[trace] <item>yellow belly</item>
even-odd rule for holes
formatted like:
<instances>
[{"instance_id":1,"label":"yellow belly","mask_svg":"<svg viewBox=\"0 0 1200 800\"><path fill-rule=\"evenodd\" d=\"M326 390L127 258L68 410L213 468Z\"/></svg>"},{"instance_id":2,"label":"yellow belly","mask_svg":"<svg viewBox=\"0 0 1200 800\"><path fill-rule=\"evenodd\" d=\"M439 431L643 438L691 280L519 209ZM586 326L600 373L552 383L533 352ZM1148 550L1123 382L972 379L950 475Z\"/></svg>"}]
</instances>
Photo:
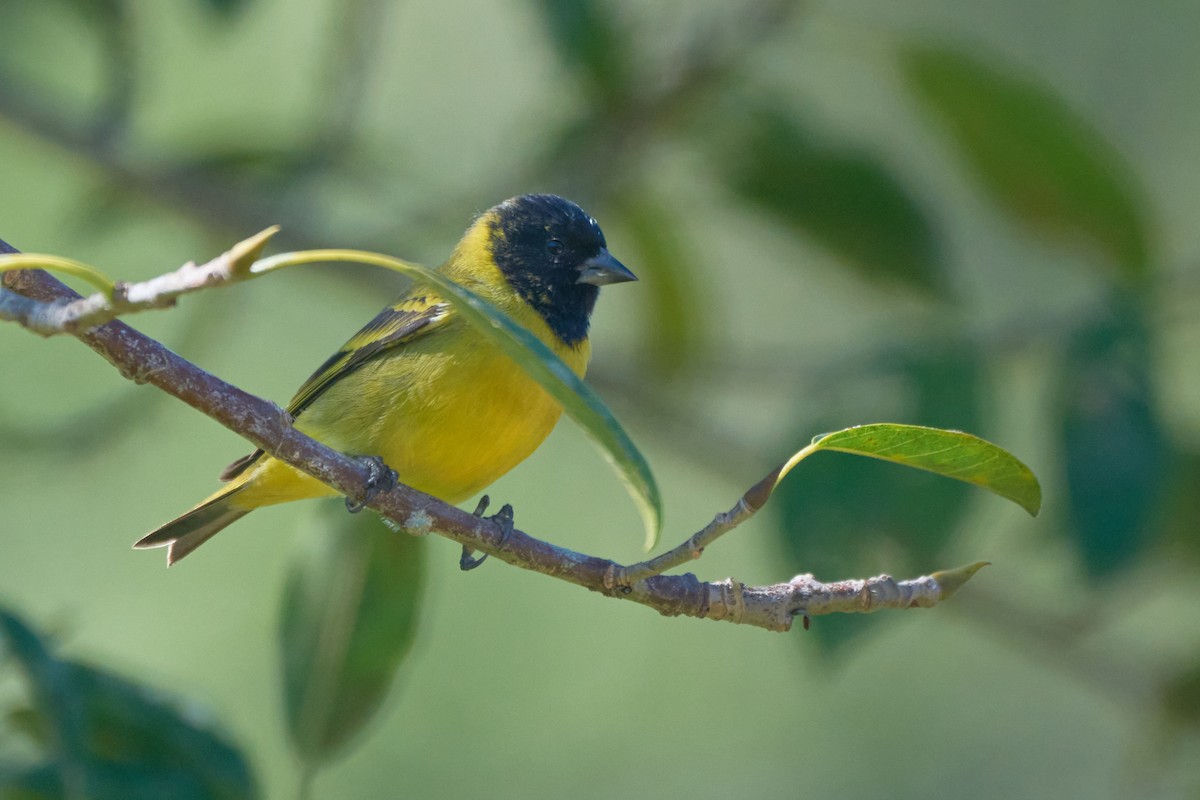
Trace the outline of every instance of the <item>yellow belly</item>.
<instances>
[{"instance_id":1,"label":"yellow belly","mask_svg":"<svg viewBox=\"0 0 1200 800\"><path fill-rule=\"evenodd\" d=\"M561 413L561 407L519 367L460 320L435 334L397 349L394 355L372 361L332 386L297 418L296 428L349 455L377 455L396 472L401 482L452 503L461 501L489 485L533 452L551 431ZM337 494L329 487L273 458L266 458L249 473L235 500L236 506L247 509L290 500ZM586 369L588 350L586 342L579 348L556 347L557 352L581 377Z\"/></svg>"}]
</instances>

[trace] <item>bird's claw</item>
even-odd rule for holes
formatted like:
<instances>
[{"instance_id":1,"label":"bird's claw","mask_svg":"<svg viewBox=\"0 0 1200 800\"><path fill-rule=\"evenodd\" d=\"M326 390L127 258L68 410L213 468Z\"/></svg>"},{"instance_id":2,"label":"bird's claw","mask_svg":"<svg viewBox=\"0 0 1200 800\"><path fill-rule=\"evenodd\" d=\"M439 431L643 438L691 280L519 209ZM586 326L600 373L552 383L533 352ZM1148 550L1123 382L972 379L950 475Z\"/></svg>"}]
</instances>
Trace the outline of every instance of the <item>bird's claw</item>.
<instances>
[{"instance_id":1,"label":"bird's claw","mask_svg":"<svg viewBox=\"0 0 1200 800\"><path fill-rule=\"evenodd\" d=\"M363 496L360 501L346 496L345 501L347 510L351 513L358 513L380 493L392 490L398 483L398 477L396 472L388 467L384 461L378 456L368 456L360 459L368 469L368 475Z\"/></svg>"},{"instance_id":2,"label":"bird's claw","mask_svg":"<svg viewBox=\"0 0 1200 800\"><path fill-rule=\"evenodd\" d=\"M498 513L488 518L500 528L501 534L498 548L502 550L514 529L514 512L511 504L504 504ZM473 550L464 544L459 565L461 570L466 571L472 570L480 566L489 556L485 554L477 558L473 557ZM474 512L475 517L482 518L490 503L489 496L483 495L480 500Z\"/></svg>"}]
</instances>

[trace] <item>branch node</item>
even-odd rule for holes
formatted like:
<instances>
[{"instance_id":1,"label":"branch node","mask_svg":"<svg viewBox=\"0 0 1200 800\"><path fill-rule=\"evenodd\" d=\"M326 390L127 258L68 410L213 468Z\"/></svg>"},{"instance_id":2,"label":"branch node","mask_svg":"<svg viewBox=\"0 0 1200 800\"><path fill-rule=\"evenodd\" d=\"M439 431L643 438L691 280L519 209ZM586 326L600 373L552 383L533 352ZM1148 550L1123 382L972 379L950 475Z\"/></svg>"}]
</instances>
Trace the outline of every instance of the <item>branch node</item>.
<instances>
[{"instance_id":1,"label":"branch node","mask_svg":"<svg viewBox=\"0 0 1200 800\"><path fill-rule=\"evenodd\" d=\"M632 590L632 582L629 578L627 567L615 562L610 562L602 577L602 585L607 592L628 595Z\"/></svg>"},{"instance_id":2,"label":"branch node","mask_svg":"<svg viewBox=\"0 0 1200 800\"><path fill-rule=\"evenodd\" d=\"M730 577L724 580L715 582L713 585L719 589L721 602L723 609L722 617L735 624L741 624L746 606L744 588L744 584Z\"/></svg>"},{"instance_id":3,"label":"branch node","mask_svg":"<svg viewBox=\"0 0 1200 800\"><path fill-rule=\"evenodd\" d=\"M118 309L123 308L128 305L128 289L130 285L128 282L121 280L116 280L113 284L109 299L113 308Z\"/></svg>"},{"instance_id":4,"label":"branch node","mask_svg":"<svg viewBox=\"0 0 1200 800\"><path fill-rule=\"evenodd\" d=\"M616 585L615 573L619 565L615 562L610 562L602 578L602 585L605 590L612 591L615 589Z\"/></svg>"}]
</instances>

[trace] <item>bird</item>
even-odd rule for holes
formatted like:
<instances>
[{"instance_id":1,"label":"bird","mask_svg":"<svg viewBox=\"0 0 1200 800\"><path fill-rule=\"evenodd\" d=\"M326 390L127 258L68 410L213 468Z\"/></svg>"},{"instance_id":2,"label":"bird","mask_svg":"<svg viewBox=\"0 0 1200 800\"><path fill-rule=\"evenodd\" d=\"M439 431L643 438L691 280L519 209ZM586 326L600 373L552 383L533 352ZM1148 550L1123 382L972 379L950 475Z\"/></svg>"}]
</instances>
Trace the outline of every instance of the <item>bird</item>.
<instances>
[{"instance_id":1,"label":"bird","mask_svg":"<svg viewBox=\"0 0 1200 800\"><path fill-rule=\"evenodd\" d=\"M404 484L453 504L473 496L528 457L548 435L563 411L557 401L432 289L416 285L359 330L302 384L287 408L298 430L341 452L384 462ZM438 271L483 298L534 334L582 379L590 359L589 322L601 286L638 280L610 251L598 222L575 203L552 194L528 194L508 199L476 217ZM287 501L337 495L337 491L259 449L229 465L220 476L226 485L189 510L135 542L135 549L167 547L167 566L179 561L221 530L257 508Z\"/></svg>"}]
</instances>

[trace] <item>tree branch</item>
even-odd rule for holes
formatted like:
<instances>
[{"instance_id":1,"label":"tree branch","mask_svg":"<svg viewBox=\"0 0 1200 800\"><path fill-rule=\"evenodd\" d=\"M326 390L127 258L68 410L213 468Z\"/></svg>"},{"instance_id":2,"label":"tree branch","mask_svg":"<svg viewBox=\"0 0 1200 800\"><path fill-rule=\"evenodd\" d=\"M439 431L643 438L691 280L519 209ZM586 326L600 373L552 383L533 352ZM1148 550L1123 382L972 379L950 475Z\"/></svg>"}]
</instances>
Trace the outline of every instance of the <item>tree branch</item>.
<instances>
[{"instance_id":1,"label":"tree branch","mask_svg":"<svg viewBox=\"0 0 1200 800\"><path fill-rule=\"evenodd\" d=\"M929 607L951 596L982 564L899 582L885 575L870 579L823 583L801 574L786 583L750 587L733 579L703 583L694 575L657 574L698 555L703 546L748 517L762 502L752 488L729 513L719 514L709 526L666 555L633 567L559 547L514 529L505 539L497 525L403 485L365 497L370 470L359 460L333 450L294 429L291 417L276 405L220 380L125 324L115 320L89 330L76 325L72 332L134 382L152 384L200 411L268 453L370 507L412 535L438 534L513 565L571 582L607 596L632 600L669 616L682 615L747 624L778 631L789 630L794 619L833 613L869 612L887 608ZM138 307L160 307L163 297L233 280L246 265L245 242L201 268L190 266L137 286L162 288L161 295L150 291L139 295ZM81 299L77 294L41 270L23 269L3 273L2 286L30 301L65 308ZM221 279L186 279L200 274L227 276ZM0 252L18 252L0 241ZM116 315L127 309L113 307L104 312ZM268 232L246 241L254 243Z\"/></svg>"},{"instance_id":2,"label":"tree branch","mask_svg":"<svg viewBox=\"0 0 1200 800\"><path fill-rule=\"evenodd\" d=\"M122 315L143 310L172 307L178 296L212 286L234 282L249 276L249 269L270 239L280 229L275 225L239 243L202 266L189 262L176 270L139 283L114 282L111 292L99 292L87 297L64 296L42 301L0 289L0 320L14 321L39 335L74 334L93 329ZM22 266L21 257L10 246L8 252L13 257L8 266ZM34 266L41 257L31 255L29 266Z\"/></svg>"}]
</instances>

